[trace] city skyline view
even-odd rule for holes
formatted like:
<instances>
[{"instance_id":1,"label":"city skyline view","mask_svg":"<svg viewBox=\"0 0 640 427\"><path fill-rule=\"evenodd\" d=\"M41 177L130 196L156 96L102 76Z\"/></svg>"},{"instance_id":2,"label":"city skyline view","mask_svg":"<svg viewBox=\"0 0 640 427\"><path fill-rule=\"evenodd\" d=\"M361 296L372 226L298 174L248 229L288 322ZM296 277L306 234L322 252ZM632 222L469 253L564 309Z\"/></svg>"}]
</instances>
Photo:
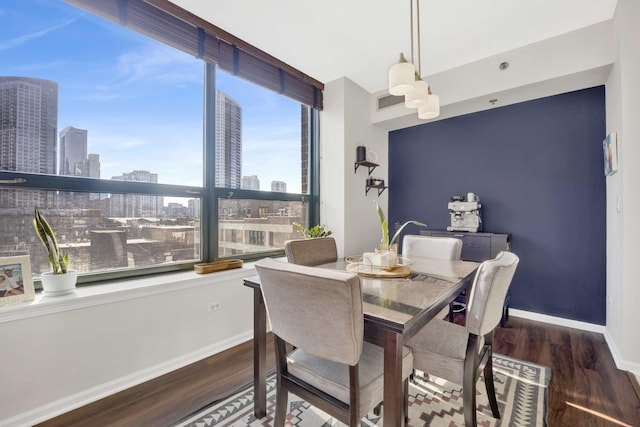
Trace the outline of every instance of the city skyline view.
<instances>
[{"instance_id":1,"label":"city skyline view","mask_svg":"<svg viewBox=\"0 0 640 427\"><path fill-rule=\"evenodd\" d=\"M172 184L202 186L202 156L203 77L204 62L188 55L76 8L60 1L40 0L25 0L10 6L0 5L0 76L30 77L55 81L59 86L57 133L68 127L87 130L88 152L100 155L100 177L106 180L138 169L158 174L158 182ZM222 72L216 72L216 88L234 98L242 108L242 176L257 175L260 179L260 190L270 191L272 181L285 181L289 192L300 193L300 104Z\"/></svg>"}]
</instances>

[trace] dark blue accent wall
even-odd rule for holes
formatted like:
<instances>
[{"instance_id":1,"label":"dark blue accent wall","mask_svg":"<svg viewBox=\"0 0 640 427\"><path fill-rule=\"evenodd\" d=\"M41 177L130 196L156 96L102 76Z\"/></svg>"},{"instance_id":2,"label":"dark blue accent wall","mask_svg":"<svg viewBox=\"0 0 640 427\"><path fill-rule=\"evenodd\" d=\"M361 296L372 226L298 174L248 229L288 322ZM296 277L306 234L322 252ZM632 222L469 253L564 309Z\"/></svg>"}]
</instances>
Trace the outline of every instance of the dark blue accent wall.
<instances>
[{"instance_id":1,"label":"dark blue accent wall","mask_svg":"<svg viewBox=\"0 0 640 427\"><path fill-rule=\"evenodd\" d=\"M484 232L511 233L512 251L521 258L511 289L510 306L518 309L602 325L605 321L606 190L603 169L602 141L605 137L605 86L591 88L452 118L391 132L389 136L389 223L412 219L426 222L431 230L444 230L451 223L447 207L451 195L475 192L481 200Z\"/></svg>"}]
</instances>

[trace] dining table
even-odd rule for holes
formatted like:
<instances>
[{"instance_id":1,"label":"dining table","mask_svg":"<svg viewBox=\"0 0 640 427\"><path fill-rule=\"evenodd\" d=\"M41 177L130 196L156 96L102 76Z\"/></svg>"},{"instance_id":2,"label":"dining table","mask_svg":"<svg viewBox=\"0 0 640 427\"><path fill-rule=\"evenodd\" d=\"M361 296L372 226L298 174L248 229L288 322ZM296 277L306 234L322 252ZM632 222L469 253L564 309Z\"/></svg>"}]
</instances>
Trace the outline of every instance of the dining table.
<instances>
[{"instance_id":1,"label":"dining table","mask_svg":"<svg viewBox=\"0 0 640 427\"><path fill-rule=\"evenodd\" d=\"M320 265L316 267L352 271L359 275L362 290L364 321L364 339L384 348L383 423L384 427L404 425L404 417L402 367L402 355L404 343L431 320L463 291L471 285L476 271L480 264L475 262L452 260L441 260L426 258L411 258L410 263L410 271L403 277L391 277L364 269L354 268L354 263L343 260ZM266 355L267 331L267 314L260 286L260 278L256 276L244 278L244 285L253 289L254 319L254 415L259 419L266 416L267 377Z\"/></svg>"}]
</instances>

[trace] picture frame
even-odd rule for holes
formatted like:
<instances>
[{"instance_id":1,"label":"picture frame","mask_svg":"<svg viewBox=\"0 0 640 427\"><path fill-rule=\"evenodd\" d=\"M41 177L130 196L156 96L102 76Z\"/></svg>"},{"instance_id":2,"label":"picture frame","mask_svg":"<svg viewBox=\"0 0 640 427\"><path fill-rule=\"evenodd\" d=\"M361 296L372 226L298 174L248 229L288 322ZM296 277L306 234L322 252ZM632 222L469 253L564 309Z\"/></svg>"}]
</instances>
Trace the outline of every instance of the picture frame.
<instances>
[{"instance_id":1,"label":"picture frame","mask_svg":"<svg viewBox=\"0 0 640 427\"><path fill-rule=\"evenodd\" d=\"M30 257L27 255L0 257L0 307L13 304L30 301L35 298L35 291L30 264Z\"/></svg>"},{"instance_id":2,"label":"picture frame","mask_svg":"<svg viewBox=\"0 0 640 427\"><path fill-rule=\"evenodd\" d=\"M603 141L604 170L604 175L607 176L613 175L618 169L618 160L617 137L617 133L611 131Z\"/></svg>"}]
</instances>

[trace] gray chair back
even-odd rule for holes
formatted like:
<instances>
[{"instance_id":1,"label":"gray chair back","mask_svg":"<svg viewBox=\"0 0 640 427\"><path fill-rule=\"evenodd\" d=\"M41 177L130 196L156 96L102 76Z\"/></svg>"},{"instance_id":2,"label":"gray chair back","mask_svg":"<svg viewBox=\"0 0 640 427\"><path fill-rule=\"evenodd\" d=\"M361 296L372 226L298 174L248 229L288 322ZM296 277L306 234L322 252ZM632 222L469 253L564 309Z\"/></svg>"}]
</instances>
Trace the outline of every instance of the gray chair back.
<instances>
[{"instance_id":1,"label":"gray chair back","mask_svg":"<svg viewBox=\"0 0 640 427\"><path fill-rule=\"evenodd\" d=\"M479 267L473 283L469 298L469 303L467 309L466 326L469 332L482 336L492 331L497 326L501 319L503 311L504 302L517 266L519 262L518 256L511 252L501 252L493 259L485 261Z\"/></svg>"},{"instance_id":2,"label":"gray chair back","mask_svg":"<svg viewBox=\"0 0 640 427\"><path fill-rule=\"evenodd\" d=\"M262 292L273 333L292 345L305 351L329 360L349 365L355 365L359 361L363 346L364 321L360 280L356 274L335 270L304 266L264 258L255 265L260 278Z\"/></svg>"},{"instance_id":3,"label":"gray chair back","mask_svg":"<svg viewBox=\"0 0 640 427\"><path fill-rule=\"evenodd\" d=\"M324 238L302 239L290 240L285 242L285 252L288 262L295 264L309 266L314 266L337 261L338 257L335 239L331 237L322 237Z\"/></svg>"},{"instance_id":4,"label":"gray chair back","mask_svg":"<svg viewBox=\"0 0 640 427\"><path fill-rule=\"evenodd\" d=\"M414 257L418 257L445 260L461 260L462 240L452 237L440 237L416 235L405 235L403 239L402 251L402 255L409 258Z\"/></svg>"}]
</instances>

